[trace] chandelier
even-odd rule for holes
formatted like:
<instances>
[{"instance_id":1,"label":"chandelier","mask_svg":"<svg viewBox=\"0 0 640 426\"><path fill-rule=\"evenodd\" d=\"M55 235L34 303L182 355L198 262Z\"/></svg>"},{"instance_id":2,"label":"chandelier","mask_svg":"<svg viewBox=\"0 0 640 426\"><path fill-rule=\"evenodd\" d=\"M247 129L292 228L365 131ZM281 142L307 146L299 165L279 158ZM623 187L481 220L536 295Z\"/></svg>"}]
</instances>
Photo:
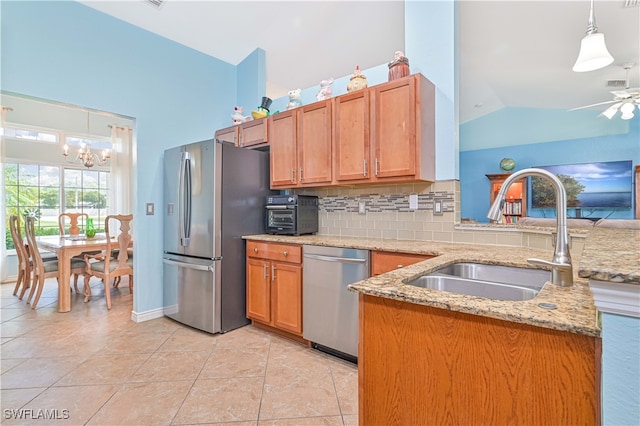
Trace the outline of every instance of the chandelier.
<instances>
[{"instance_id":1,"label":"chandelier","mask_svg":"<svg viewBox=\"0 0 640 426\"><path fill-rule=\"evenodd\" d=\"M110 154L109 150L104 150L99 154L91 151L90 144L82 143L79 149L75 159L76 161L80 161L85 167L90 168L94 166L95 164L104 165L108 162L110 158ZM66 143L63 148L63 156L68 159L69 153L69 147Z\"/></svg>"},{"instance_id":2,"label":"chandelier","mask_svg":"<svg viewBox=\"0 0 640 426\"><path fill-rule=\"evenodd\" d=\"M111 158L109 149L105 149L99 154L91 151L91 147L89 141L84 139L80 141L80 147L76 156L75 161L80 161L84 167L91 168L96 164L101 165L106 165L110 158ZM63 147L63 151L62 155L69 161L69 145L65 144ZM87 135L90 139L91 132L90 131L90 112L87 110Z\"/></svg>"}]
</instances>

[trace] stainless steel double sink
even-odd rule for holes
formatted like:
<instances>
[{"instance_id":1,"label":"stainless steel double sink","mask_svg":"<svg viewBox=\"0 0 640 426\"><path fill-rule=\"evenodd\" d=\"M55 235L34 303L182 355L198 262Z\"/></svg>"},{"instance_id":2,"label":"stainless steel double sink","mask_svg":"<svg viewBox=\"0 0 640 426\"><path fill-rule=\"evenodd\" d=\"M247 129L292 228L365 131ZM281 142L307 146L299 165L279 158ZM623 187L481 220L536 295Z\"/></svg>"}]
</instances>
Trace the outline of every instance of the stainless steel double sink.
<instances>
[{"instance_id":1,"label":"stainless steel double sink","mask_svg":"<svg viewBox=\"0 0 640 426\"><path fill-rule=\"evenodd\" d=\"M436 270L428 274L406 282L405 284L414 286L460 294L483 297L496 300L522 301L532 299L536 297L547 281L551 280L551 272L545 270L473 263L455 263Z\"/></svg>"}]
</instances>

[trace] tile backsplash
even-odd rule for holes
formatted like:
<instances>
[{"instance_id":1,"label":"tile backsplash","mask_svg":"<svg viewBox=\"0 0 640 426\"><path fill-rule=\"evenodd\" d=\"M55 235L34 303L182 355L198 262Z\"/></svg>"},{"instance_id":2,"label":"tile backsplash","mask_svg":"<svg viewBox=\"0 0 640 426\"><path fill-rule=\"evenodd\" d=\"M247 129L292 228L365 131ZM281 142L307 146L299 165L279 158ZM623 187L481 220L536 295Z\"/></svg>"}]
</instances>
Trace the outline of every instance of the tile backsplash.
<instances>
[{"instance_id":1,"label":"tile backsplash","mask_svg":"<svg viewBox=\"0 0 640 426\"><path fill-rule=\"evenodd\" d=\"M369 186L353 186L305 189L293 191L300 194L319 196L319 235L359 237L497 245L538 248L553 250L552 236L550 232L530 231L513 227L465 227L460 225L460 184L456 179L431 183L419 183ZM579 255L582 250L584 239L579 234L574 241L572 254ZM416 193L418 201L418 208L414 210L409 208L409 197ZM441 214L433 214L436 202L441 203ZM364 213L360 213L360 203L364 203Z\"/></svg>"}]
</instances>

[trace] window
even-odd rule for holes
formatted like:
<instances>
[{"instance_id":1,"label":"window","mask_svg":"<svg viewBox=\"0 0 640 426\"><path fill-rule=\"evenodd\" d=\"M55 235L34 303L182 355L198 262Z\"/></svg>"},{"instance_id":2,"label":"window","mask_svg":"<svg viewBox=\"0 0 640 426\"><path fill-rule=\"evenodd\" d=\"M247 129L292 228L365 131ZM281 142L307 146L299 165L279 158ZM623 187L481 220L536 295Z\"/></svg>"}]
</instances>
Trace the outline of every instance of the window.
<instances>
[{"instance_id":1,"label":"window","mask_svg":"<svg viewBox=\"0 0 640 426\"><path fill-rule=\"evenodd\" d=\"M27 215L36 217L36 235L58 235L58 215L63 211L84 212L94 219L94 224L99 230L103 228L103 224L107 211L109 172L93 170L76 169L36 164L5 163L5 169L6 219L15 214L23 218ZM14 249L13 243L7 223L7 234L6 239L7 249Z\"/></svg>"}]
</instances>

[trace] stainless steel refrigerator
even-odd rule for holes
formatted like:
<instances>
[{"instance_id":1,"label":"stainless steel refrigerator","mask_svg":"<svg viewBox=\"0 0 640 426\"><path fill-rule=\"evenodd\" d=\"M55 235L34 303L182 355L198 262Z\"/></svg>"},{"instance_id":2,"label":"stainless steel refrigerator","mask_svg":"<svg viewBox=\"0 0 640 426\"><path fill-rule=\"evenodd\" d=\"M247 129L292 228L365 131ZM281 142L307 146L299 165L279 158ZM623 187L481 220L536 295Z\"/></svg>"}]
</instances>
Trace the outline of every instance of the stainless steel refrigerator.
<instances>
[{"instance_id":1,"label":"stainless steel refrigerator","mask_svg":"<svg viewBox=\"0 0 640 426\"><path fill-rule=\"evenodd\" d=\"M269 154L265 152L241 148L211 140L166 150L164 157L164 212L163 307L164 315L192 327L211 333L225 332L247 324L245 292L245 245L241 235L264 233L264 214L266 197L273 192L269 190Z\"/></svg>"}]
</instances>

